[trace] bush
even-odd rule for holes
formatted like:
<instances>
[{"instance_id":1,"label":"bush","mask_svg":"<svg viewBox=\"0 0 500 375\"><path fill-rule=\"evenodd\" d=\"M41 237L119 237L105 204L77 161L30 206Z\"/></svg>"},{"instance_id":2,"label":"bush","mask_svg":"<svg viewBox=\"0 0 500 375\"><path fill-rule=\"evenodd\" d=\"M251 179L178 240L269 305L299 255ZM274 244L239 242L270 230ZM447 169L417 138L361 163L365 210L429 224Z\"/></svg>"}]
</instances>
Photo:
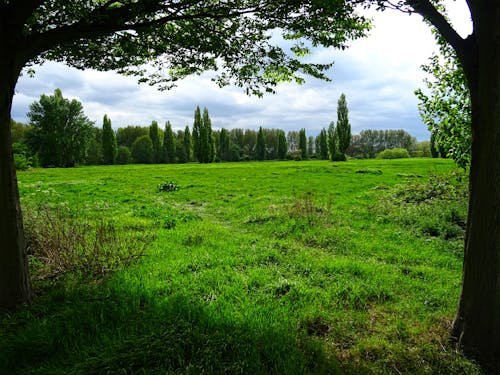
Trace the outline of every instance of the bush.
<instances>
[{"instance_id":1,"label":"bush","mask_svg":"<svg viewBox=\"0 0 500 375\"><path fill-rule=\"evenodd\" d=\"M128 147L124 146L120 146L118 149L116 158L115 160L116 164L122 164L122 165L130 163L132 158L132 155Z\"/></svg>"},{"instance_id":2,"label":"bush","mask_svg":"<svg viewBox=\"0 0 500 375\"><path fill-rule=\"evenodd\" d=\"M14 154L14 165L16 170L25 170L29 169L31 165L30 164L28 159L27 159L25 154Z\"/></svg>"},{"instance_id":3,"label":"bush","mask_svg":"<svg viewBox=\"0 0 500 375\"><path fill-rule=\"evenodd\" d=\"M404 158L408 158L410 157L409 153L406 149L400 148L396 148L392 149L387 149L379 153L377 156L378 159L393 159Z\"/></svg>"},{"instance_id":4,"label":"bush","mask_svg":"<svg viewBox=\"0 0 500 375\"><path fill-rule=\"evenodd\" d=\"M107 222L102 220L94 222L78 216L67 208L61 207L53 208L42 204L37 210L30 207L25 208L23 212L26 240L30 263L34 277L40 280L57 277L70 272L89 277L95 278L128 265L138 260L142 256L147 245L154 237L151 232L141 230L139 234L118 226L113 221Z\"/></svg>"}]
</instances>

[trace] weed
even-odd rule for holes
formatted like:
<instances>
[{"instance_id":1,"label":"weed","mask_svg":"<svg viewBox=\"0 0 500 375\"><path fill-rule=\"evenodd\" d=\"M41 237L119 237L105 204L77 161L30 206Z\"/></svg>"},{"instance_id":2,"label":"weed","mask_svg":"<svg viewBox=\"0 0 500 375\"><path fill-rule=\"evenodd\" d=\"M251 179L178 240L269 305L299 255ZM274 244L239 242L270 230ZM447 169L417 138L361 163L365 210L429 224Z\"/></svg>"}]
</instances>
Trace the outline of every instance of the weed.
<instances>
[{"instance_id":1,"label":"weed","mask_svg":"<svg viewBox=\"0 0 500 375\"><path fill-rule=\"evenodd\" d=\"M85 276L96 277L126 266L138 260L144 253L145 247L153 240L153 235L146 231L141 232L139 236L123 231L115 222L100 220L93 222L77 216L68 209L63 207L50 207L45 204L35 209L27 208L24 212L24 222L28 253L30 257L35 277L39 279L53 278L69 272L75 272Z\"/></svg>"},{"instance_id":2,"label":"weed","mask_svg":"<svg viewBox=\"0 0 500 375\"><path fill-rule=\"evenodd\" d=\"M168 182L166 182L158 184L157 188L158 192L171 192L179 190L179 185L172 181Z\"/></svg>"}]
</instances>

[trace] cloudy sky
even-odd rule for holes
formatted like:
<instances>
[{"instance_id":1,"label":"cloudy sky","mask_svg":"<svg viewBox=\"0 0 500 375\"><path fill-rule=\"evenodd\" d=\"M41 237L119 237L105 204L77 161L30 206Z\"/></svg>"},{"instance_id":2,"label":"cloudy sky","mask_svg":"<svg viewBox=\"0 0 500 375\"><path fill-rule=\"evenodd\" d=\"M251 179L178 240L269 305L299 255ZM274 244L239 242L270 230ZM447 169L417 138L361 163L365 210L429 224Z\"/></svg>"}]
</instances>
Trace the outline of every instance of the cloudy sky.
<instances>
[{"instance_id":1,"label":"cloudy sky","mask_svg":"<svg viewBox=\"0 0 500 375\"><path fill-rule=\"evenodd\" d=\"M319 62L335 61L329 75L333 82L325 82L310 78L301 87L294 84L283 84L278 86L276 95L268 95L261 99L247 96L238 88L218 88L207 76L187 78L171 91L159 91L145 84L139 85L134 77L124 77L111 72L79 71L57 63L48 62L35 68L35 78L21 77L16 88L12 116L16 121L27 122L26 114L30 104L44 94L52 94L57 87L62 90L63 96L80 100L87 116L101 127L104 114L110 116L114 128L130 125L149 125L154 119L162 125L169 119L175 129L182 129L187 125L192 125L193 113L196 105L209 108L213 128L247 128L256 129L260 126L288 130L306 129L308 135L315 135L336 118L337 100L342 92L346 95L353 134L365 129L404 129L421 141L429 137L426 127L420 122L414 90L422 85L423 74L420 68L436 48L434 40L429 29L418 15L411 16L395 11L369 13L374 19L375 27L367 38L352 42L349 50L319 49L310 57ZM470 19L464 0L447 1L452 22L461 35L466 36L471 30Z\"/></svg>"}]
</instances>

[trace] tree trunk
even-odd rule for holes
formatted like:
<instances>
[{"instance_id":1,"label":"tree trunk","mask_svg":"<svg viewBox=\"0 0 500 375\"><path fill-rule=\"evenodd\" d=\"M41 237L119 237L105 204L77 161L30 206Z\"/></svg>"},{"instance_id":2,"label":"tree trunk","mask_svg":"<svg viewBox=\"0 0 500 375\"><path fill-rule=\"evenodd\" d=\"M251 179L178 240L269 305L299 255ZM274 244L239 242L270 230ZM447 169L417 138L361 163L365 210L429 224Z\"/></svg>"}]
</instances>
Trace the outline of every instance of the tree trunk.
<instances>
[{"instance_id":1,"label":"tree trunk","mask_svg":"<svg viewBox=\"0 0 500 375\"><path fill-rule=\"evenodd\" d=\"M32 292L29 275L22 219L17 182L13 159L11 140L11 129L10 115L15 86L22 66L16 63L8 42L6 38L0 41L0 94L0 310L11 309L21 304L29 302L32 297Z\"/></svg>"},{"instance_id":2,"label":"tree trunk","mask_svg":"<svg viewBox=\"0 0 500 375\"><path fill-rule=\"evenodd\" d=\"M475 358L489 371L500 371L500 349L500 90L500 3L496 1L477 1L472 11L478 58L477 69L469 70L468 78L471 91L472 109L472 144L470 174L470 192L468 220L466 233L462 288L458 311L453 326L452 335L465 353Z\"/></svg>"}]
</instances>

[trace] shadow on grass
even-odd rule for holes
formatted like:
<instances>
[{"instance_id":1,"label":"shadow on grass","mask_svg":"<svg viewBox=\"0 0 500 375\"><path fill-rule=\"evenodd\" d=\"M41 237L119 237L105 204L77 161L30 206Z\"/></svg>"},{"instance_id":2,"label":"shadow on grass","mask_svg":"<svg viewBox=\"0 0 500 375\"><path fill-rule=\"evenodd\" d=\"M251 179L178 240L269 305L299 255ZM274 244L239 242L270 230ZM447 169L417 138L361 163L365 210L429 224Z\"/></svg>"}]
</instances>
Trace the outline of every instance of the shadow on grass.
<instances>
[{"instance_id":1,"label":"shadow on grass","mask_svg":"<svg viewBox=\"0 0 500 375\"><path fill-rule=\"evenodd\" d=\"M337 362L327 357L320 343L309 337L296 332L288 332L278 324L264 328L247 321L222 318L200 302L193 302L186 296L167 297L161 302L145 298L143 294L128 293L94 285L93 287L55 288L48 292L31 306L8 316L0 317L0 367L4 373L67 373L86 374L119 373L234 374L240 373L249 374L334 374L340 372Z\"/></svg>"}]
</instances>

